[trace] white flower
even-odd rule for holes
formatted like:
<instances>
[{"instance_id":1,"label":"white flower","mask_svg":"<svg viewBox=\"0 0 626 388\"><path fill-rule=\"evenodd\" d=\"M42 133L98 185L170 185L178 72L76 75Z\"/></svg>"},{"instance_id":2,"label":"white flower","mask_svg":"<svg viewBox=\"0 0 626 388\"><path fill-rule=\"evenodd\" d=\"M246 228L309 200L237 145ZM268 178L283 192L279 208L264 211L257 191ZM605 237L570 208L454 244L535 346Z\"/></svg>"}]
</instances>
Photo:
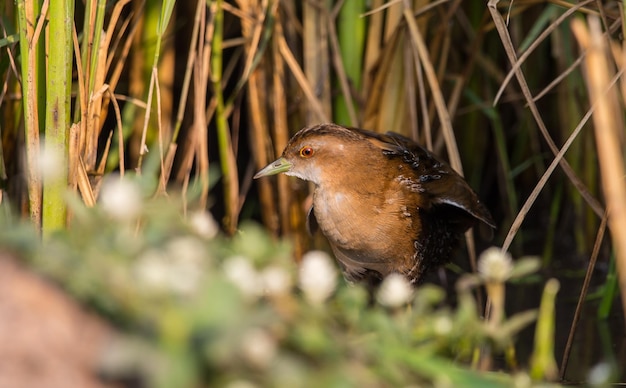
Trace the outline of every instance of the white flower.
<instances>
[{"instance_id":1,"label":"white flower","mask_svg":"<svg viewBox=\"0 0 626 388\"><path fill-rule=\"evenodd\" d=\"M135 265L135 271L139 284L151 290L166 291L181 295L188 295L197 290L202 280L203 268L203 258L201 252L197 253L193 253L189 250L191 246L184 247L190 243L191 238L177 238L168 243L164 250L151 249L143 253L138 259Z\"/></svg>"},{"instance_id":2,"label":"white flower","mask_svg":"<svg viewBox=\"0 0 626 388\"><path fill-rule=\"evenodd\" d=\"M181 262L188 262L198 266L206 260L208 254L205 245L197 238L189 236L179 236L181 237L176 237L167 242L165 249L169 256L175 258L176 261Z\"/></svg>"},{"instance_id":3,"label":"white flower","mask_svg":"<svg viewBox=\"0 0 626 388\"><path fill-rule=\"evenodd\" d=\"M410 283L402 274L392 273L384 279L377 294L377 298L380 303L385 306L394 308L399 307L409 302L413 294L413 289Z\"/></svg>"},{"instance_id":4,"label":"white flower","mask_svg":"<svg viewBox=\"0 0 626 388\"><path fill-rule=\"evenodd\" d=\"M279 296L288 293L292 285L292 280L291 276L287 270L281 267L275 266L269 266L260 273L264 292L270 296Z\"/></svg>"},{"instance_id":5,"label":"white flower","mask_svg":"<svg viewBox=\"0 0 626 388\"><path fill-rule=\"evenodd\" d=\"M241 338L241 351L244 358L247 361L253 366L263 368L270 364L276 354L277 346L275 339L263 329L255 328L247 331Z\"/></svg>"},{"instance_id":6,"label":"white flower","mask_svg":"<svg viewBox=\"0 0 626 388\"><path fill-rule=\"evenodd\" d=\"M150 249L142 254L137 260L134 267L137 278L140 285L153 290L165 290L168 286L168 280L170 268L167 262L167 258L165 254L155 249Z\"/></svg>"},{"instance_id":7,"label":"white flower","mask_svg":"<svg viewBox=\"0 0 626 388\"><path fill-rule=\"evenodd\" d=\"M171 262L169 275L168 279L170 288L174 291L180 294L192 294L200 285L205 267L204 265L206 254L204 246L201 242L194 238L190 237L179 237L168 242L165 248Z\"/></svg>"},{"instance_id":8,"label":"white flower","mask_svg":"<svg viewBox=\"0 0 626 388\"><path fill-rule=\"evenodd\" d=\"M63 173L67 174L66 164L61 150L53 147L46 147L42 144L37 160L38 169L41 177L47 181L54 181L62 177Z\"/></svg>"},{"instance_id":9,"label":"white flower","mask_svg":"<svg viewBox=\"0 0 626 388\"><path fill-rule=\"evenodd\" d=\"M337 271L329 255L321 251L310 251L303 256L299 274L299 285L304 294L305 298L310 302L314 304L320 304L326 300L334 291L337 283Z\"/></svg>"},{"instance_id":10,"label":"white flower","mask_svg":"<svg viewBox=\"0 0 626 388\"><path fill-rule=\"evenodd\" d=\"M226 260L223 265L223 269L226 276L242 293L245 296L249 298L254 298L260 295L262 291L262 286L259 275L248 259L242 256L235 256Z\"/></svg>"},{"instance_id":11,"label":"white flower","mask_svg":"<svg viewBox=\"0 0 626 388\"><path fill-rule=\"evenodd\" d=\"M100 195L101 206L104 211L113 218L120 221L130 221L134 219L140 214L142 206L142 199L140 191L138 187L135 183L124 179L120 179L119 176L111 176L104 179Z\"/></svg>"},{"instance_id":12,"label":"white flower","mask_svg":"<svg viewBox=\"0 0 626 388\"><path fill-rule=\"evenodd\" d=\"M215 237L219 231L219 227L217 223L211 214L211 213L204 211L197 211L190 215L189 221L191 226L195 232L204 237L210 239Z\"/></svg>"},{"instance_id":13,"label":"white flower","mask_svg":"<svg viewBox=\"0 0 626 388\"><path fill-rule=\"evenodd\" d=\"M593 366L588 373L587 380L590 385L595 386L603 386L608 385L612 376L613 371L609 363L603 362Z\"/></svg>"},{"instance_id":14,"label":"white flower","mask_svg":"<svg viewBox=\"0 0 626 388\"><path fill-rule=\"evenodd\" d=\"M492 247L483 252L480 256L477 266L478 272L484 278L489 281L498 282L505 282L511 275L513 268L513 264L511 256L507 252L503 252L500 248Z\"/></svg>"}]
</instances>

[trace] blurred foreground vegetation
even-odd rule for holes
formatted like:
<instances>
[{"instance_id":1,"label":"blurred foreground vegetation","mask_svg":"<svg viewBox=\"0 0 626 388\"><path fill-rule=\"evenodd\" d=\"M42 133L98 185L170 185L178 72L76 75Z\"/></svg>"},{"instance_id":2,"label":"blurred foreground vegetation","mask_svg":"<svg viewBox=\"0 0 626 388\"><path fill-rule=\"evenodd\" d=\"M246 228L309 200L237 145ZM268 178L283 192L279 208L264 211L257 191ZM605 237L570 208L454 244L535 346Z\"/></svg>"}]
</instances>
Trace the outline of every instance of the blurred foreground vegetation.
<instances>
[{"instance_id":1,"label":"blurred foreground vegetation","mask_svg":"<svg viewBox=\"0 0 626 388\"><path fill-rule=\"evenodd\" d=\"M68 200L75 217L71 228L51 234L41 242L33 226L13 219L5 207L1 221L0 247L22 257L39 272L56 281L78 299L107 318L124 334L102 355L98 374L113 381L136 381L156 387L227 386L234 387L273 386L282 387L353 386L429 386L524 387L556 378L556 368L551 351L554 299L559 282L546 288L540 321L548 325L546 336L537 339L548 352L534 354L532 360L516 360L513 347L517 333L537 318L537 311L527 311L504 319L503 306L494 301L494 318L487 321L480 317L472 291L486 282L503 303L505 280L533 272L539 262L528 259L516 262L497 257L486 267L502 269L461 278L457 286L458 304L454 309L445 303L445 289L426 285L413 292L406 281L384 283L372 298L364 287L347 285L340 277L330 256L318 250L307 253L299 270L294 262L292 245L274 240L256 224L244 224L232 239L222 235L208 212L198 212L181 218L182 202L164 198L135 202L135 208L114 201L141 195L141 186L129 181L105 184L102 203L89 209L73 196ZM480 372L486 366L509 372Z\"/></svg>"},{"instance_id":2,"label":"blurred foreground vegetation","mask_svg":"<svg viewBox=\"0 0 626 388\"><path fill-rule=\"evenodd\" d=\"M569 350L590 291L600 300L597 317L623 316L626 305L626 233L624 174L625 25L623 2L533 0L476 2L412 0L298 1L294 0L128 1L59 1L19 0L0 2L0 157L1 247L21 253L32 265L133 335L127 361L109 361L107 374L139 373L160 386L235 383L238 378L261 385L332 383L338 385L383 385L473 382L508 386L565 377ZM542 271L560 279L573 278L572 294L579 300L576 310L561 313L570 337L557 374L554 359L554 285L551 280L532 360L520 360L530 374L484 373L496 368L499 354L510 372L516 369L511 351L516 331L533 320L531 314L507 318L500 307L490 311L482 297L475 300L470 293L486 280L477 275L458 285L458 307L444 307L442 291L428 286L416 292L410 308L384 307L376 297L372 307L365 291L338 280L328 302L315 304L299 291L296 261L324 243L308 237L304 225L310 186L285 176L252 182L253 173L279 155L292 133L306 125L327 121L412 136L463 173L493 214L498 226L493 243L516 256L540 256ZM477 271L476 254L488 245L468 235L462 268ZM286 283L279 295L268 295L270 285ZM488 284L490 305L500 306L494 299L494 284ZM242 289L230 276L247 278ZM105 196L107 182L118 188Z\"/></svg>"}]
</instances>

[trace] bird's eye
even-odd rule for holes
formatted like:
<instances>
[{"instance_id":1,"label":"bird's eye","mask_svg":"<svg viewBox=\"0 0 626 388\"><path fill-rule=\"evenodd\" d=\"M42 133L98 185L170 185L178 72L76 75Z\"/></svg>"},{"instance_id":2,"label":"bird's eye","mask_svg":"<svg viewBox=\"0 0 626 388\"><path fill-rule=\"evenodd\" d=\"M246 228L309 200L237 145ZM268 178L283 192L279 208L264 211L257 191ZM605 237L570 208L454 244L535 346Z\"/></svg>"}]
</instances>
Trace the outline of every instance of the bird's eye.
<instances>
[{"instance_id":1,"label":"bird's eye","mask_svg":"<svg viewBox=\"0 0 626 388\"><path fill-rule=\"evenodd\" d=\"M302 158L308 158L314 155L314 151L312 147L306 146L302 148L301 148L299 153Z\"/></svg>"}]
</instances>

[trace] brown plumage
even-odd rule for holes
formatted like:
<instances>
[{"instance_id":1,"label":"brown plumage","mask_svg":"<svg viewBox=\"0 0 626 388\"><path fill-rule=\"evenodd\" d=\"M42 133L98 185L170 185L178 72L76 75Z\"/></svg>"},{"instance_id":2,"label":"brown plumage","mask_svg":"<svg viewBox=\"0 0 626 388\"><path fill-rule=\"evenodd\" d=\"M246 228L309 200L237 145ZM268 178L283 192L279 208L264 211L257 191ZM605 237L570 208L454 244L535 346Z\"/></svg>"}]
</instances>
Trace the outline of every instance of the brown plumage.
<instances>
[{"instance_id":1,"label":"brown plumage","mask_svg":"<svg viewBox=\"0 0 626 388\"><path fill-rule=\"evenodd\" d=\"M375 284L388 274L395 272L403 274L413 283L417 282L427 271L448 261L463 232L481 222L492 228L495 226L490 214L464 179L443 162L439 161L429 152L406 137L390 132L382 134L330 124L322 124L302 129L291 138L281 157L257 173L256 178L282 172L314 183L313 206L307 219L311 230L320 229L329 242L346 278L351 281L363 281Z\"/></svg>"}]
</instances>

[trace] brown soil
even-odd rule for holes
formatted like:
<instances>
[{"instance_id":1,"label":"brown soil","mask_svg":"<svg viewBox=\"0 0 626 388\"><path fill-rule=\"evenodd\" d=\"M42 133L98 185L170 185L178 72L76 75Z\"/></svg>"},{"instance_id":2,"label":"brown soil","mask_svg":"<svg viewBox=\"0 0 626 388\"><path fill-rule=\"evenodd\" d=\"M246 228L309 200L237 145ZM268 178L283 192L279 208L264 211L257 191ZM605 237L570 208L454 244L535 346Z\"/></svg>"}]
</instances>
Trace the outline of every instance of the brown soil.
<instances>
[{"instance_id":1,"label":"brown soil","mask_svg":"<svg viewBox=\"0 0 626 388\"><path fill-rule=\"evenodd\" d=\"M113 386L101 381L97 375L97 365L101 354L105 347L113 338L113 330L103 321L93 314L89 313L57 287L29 271L13 258L5 254L0 254L0 388L59 387L70 388L74 387L89 388Z\"/></svg>"}]
</instances>

